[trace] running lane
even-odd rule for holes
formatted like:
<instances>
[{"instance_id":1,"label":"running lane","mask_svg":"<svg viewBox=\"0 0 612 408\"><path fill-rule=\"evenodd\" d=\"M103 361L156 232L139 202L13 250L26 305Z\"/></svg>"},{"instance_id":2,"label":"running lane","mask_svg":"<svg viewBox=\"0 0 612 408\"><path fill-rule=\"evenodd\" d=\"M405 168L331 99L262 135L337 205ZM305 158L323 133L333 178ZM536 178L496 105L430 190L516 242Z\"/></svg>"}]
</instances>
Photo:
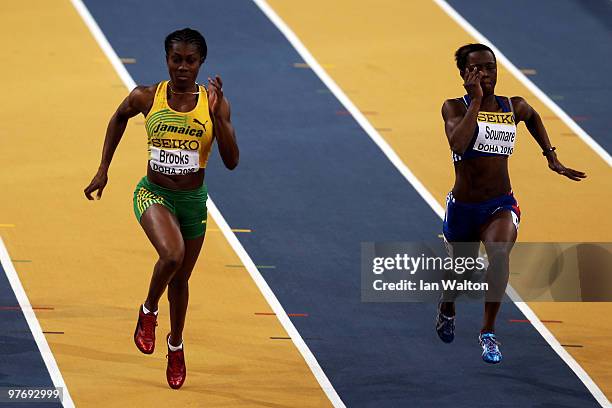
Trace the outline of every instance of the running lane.
<instances>
[{"instance_id":1,"label":"running lane","mask_svg":"<svg viewBox=\"0 0 612 408\"><path fill-rule=\"evenodd\" d=\"M462 95L464 91L452 56L458 47L475 40L433 1L398 2L394 0L353 2L349 0L338 0L331 4L323 0L313 0L307 4L275 0L269 0L270 5L292 29L329 74L441 205L453 179L453 168L440 114L440 106L446 98ZM523 212L519 240L525 242L608 242L611 238L612 222L601 214L609 213L611 168L501 63L498 70L498 93L502 95L523 95L545 120L546 127L563 163L587 172L588 178L578 184L550 171L538 147L522 124L518 128L517 146L510 162L512 185ZM568 351L607 395L612 395L612 361L600 357L610 353L609 334L612 329L612 322L600 318L612 313L612 304L601 302L541 302L529 304L561 344L578 345L582 347L566 347ZM325 8L325 13L312 13L308 10ZM364 89L364 77L370 85Z\"/></svg>"},{"instance_id":2,"label":"running lane","mask_svg":"<svg viewBox=\"0 0 612 408\"><path fill-rule=\"evenodd\" d=\"M55 360L76 407L242 407L246 406L289 407L299 400L301 406L330 407L328 399L295 345L285 340L271 341L270 337L287 337L284 327L271 315L271 308L218 226L211 218L204 248L190 281L190 304L184 335L188 376L179 393L167 386L165 335L169 331L168 304L164 296L160 302L156 350L151 356L138 352L132 339L139 304L144 300L156 254L133 215L132 200L133 189L146 170L146 134L141 117L129 122L110 169L109 182L100 201L87 201L82 192L98 167L104 135L109 118L126 95L126 87L70 1L33 0L26 2L0 2L0 36L11 39L18 32L20 41L7 41L0 57L0 74L8 79L3 89L6 102L0 112L0 234L14 260L19 278L31 304L53 308L35 311ZM0 386L35 386L50 381L19 310L0 310ZM17 306L11 290L0 270L0 306ZM21 407L33 407L38 405L25 403Z\"/></svg>"},{"instance_id":3,"label":"running lane","mask_svg":"<svg viewBox=\"0 0 612 408\"><path fill-rule=\"evenodd\" d=\"M612 119L610 115L610 98L612 94L612 77L609 70L612 65L612 0L553 0L535 1L523 0L491 3L485 0L449 0L450 4L478 30L499 48L518 68L534 70L528 77L548 95L610 154L612 150Z\"/></svg>"},{"instance_id":4,"label":"running lane","mask_svg":"<svg viewBox=\"0 0 612 408\"><path fill-rule=\"evenodd\" d=\"M360 302L360 242L435 239L441 227L438 218L310 70L302 68L300 56L252 2L187 1L172 5L159 1L143 3L133 0L109 5L101 0L85 2L120 57L136 58L137 63L126 66L137 83L151 83L166 77L161 45L165 34L184 25L201 29L209 41L209 57L201 79L210 73L222 73L226 95L230 98L241 149L241 164L233 174L222 170L218 158L213 159L208 170L209 192L232 227L253 229L254 233L239 238L257 265L275 266L264 270L264 276L288 312L309 314L307 318L294 318L294 322L347 406L372 407L420 406L483 406L482 389L497 396L496 406L596 406L593 399L581 383L532 328L526 325L502 332L507 360L499 367L490 367L481 362L476 341L481 307L465 305L458 338L452 348L440 344L433 330L434 305L420 304L366 304ZM516 308L507 305L499 318L505 320L521 316ZM360 90L367 93L369 84L364 83Z\"/></svg>"}]
</instances>

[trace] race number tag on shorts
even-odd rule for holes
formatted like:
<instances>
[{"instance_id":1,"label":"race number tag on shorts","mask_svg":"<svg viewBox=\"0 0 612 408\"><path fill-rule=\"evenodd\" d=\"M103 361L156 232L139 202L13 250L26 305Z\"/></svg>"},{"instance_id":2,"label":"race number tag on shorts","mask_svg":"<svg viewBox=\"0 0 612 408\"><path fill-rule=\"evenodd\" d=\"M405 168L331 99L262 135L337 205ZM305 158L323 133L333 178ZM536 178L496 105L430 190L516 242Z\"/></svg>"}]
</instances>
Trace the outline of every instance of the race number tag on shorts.
<instances>
[{"instance_id":1,"label":"race number tag on shorts","mask_svg":"<svg viewBox=\"0 0 612 408\"><path fill-rule=\"evenodd\" d=\"M199 152L196 150L184 150L180 149L168 150L152 147L151 146L150 165L153 170L164 174L173 175L182 175L197 172L199 169Z\"/></svg>"},{"instance_id":2,"label":"race number tag on shorts","mask_svg":"<svg viewBox=\"0 0 612 408\"><path fill-rule=\"evenodd\" d=\"M498 154L510 156L513 152L516 136L516 126L514 120L514 116L512 112L496 113L498 112L479 112L477 117L478 129L478 134L474 144L473 150L488 153Z\"/></svg>"}]
</instances>

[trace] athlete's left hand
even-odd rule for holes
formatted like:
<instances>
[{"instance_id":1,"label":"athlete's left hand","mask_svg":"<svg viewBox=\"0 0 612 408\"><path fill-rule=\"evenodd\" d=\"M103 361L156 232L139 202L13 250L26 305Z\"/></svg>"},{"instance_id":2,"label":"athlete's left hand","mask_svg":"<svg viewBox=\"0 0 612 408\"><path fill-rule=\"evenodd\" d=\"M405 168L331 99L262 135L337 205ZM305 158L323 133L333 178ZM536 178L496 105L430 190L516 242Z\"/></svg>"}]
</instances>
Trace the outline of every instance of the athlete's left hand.
<instances>
[{"instance_id":1,"label":"athlete's left hand","mask_svg":"<svg viewBox=\"0 0 612 408\"><path fill-rule=\"evenodd\" d=\"M223 92L222 86L223 86L220 76L216 75L214 79L208 78L208 96L209 108L214 116L220 116L223 110L223 105L227 103L224 97Z\"/></svg>"},{"instance_id":2,"label":"athlete's left hand","mask_svg":"<svg viewBox=\"0 0 612 408\"><path fill-rule=\"evenodd\" d=\"M583 172L568 168L561 164L554 153L548 157L548 165L550 169L570 179L575 181L579 181L582 179L588 176Z\"/></svg>"}]
</instances>

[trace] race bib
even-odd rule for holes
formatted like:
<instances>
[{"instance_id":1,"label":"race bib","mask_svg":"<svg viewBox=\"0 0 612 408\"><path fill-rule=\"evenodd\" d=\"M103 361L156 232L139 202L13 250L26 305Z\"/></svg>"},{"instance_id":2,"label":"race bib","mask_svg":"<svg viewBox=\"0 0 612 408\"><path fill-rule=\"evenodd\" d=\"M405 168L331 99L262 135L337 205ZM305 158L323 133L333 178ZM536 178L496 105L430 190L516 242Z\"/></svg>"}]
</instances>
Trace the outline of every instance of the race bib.
<instances>
[{"instance_id":1,"label":"race bib","mask_svg":"<svg viewBox=\"0 0 612 408\"><path fill-rule=\"evenodd\" d=\"M513 153L516 136L516 126L514 120L514 116L512 112L497 113L495 112L479 112L477 117L478 129L478 134L472 149L481 152L505 155L509 156Z\"/></svg>"},{"instance_id":2,"label":"race bib","mask_svg":"<svg viewBox=\"0 0 612 408\"><path fill-rule=\"evenodd\" d=\"M151 147L150 156L150 166L153 170L164 174L173 175L183 175L196 172L199 170L199 152L196 150L184 150L180 149L170 150L161 149L156 147Z\"/></svg>"}]
</instances>

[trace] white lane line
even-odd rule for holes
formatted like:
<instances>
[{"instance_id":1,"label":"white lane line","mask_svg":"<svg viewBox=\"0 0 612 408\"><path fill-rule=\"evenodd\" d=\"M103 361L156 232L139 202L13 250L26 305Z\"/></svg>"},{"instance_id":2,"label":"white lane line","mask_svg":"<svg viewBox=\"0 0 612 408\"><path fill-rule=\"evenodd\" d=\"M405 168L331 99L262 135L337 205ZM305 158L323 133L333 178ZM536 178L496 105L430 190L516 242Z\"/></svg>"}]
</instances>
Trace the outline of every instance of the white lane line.
<instances>
[{"instance_id":1,"label":"white lane line","mask_svg":"<svg viewBox=\"0 0 612 408\"><path fill-rule=\"evenodd\" d=\"M576 134L599 156L610 166L612 166L612 156L588 134L561 108L547 95L529 79L490 41L475 28L444 0L432 0L469 34L479 42L488 45L494 52L496 57L508 70L512 74L553 112Z\"/></svg>"},{"instance_id":2,"label":"white lane line","mask_svg":"<svg viewBox=\"0 0 612 408\"><path fill-rule=\"evenodd\" d=\"M244 248L234 234L209 195L207 203L209 213L219 227L223 234L238 256L263 295L309 367L314 376L334 407L339 408L345 408L344 404L331 384L314 356L291 321L286 312ZM71 0L73 5L80 15L103 51L128 89L133 89L136 85L98 25L87 9L82 0Z\"/></svg>"},{"instance_id":3,"label":"white lane line","mask_svg":"<svg viewBox=\"0 0 612 408\"><path fill-rule=\"evenodd\" d=\"M528 304L524 302L518 294L509 284L506 293L509 297L521 311L530 322L551 347L576 375L590 392L599 404L605 408L611 408L612 405L601 389L597 385L583 368L579 364L567 351L559 342L533 311Z\"/></svg>"},{"instance_id":4,"label":"white lane line","mask_svg":"<svg viewBox=\"0 0 612 408\"><path fill-rule=\"evenodd\" d=\"M444 218L444 210L431 194L399 157L336 83L327 73L303 44L297 36L268 4L265 0L253 0L270 20L272 21L321 80L352 115L370 137L399 171L409 182L440 218ZM574 372L602 406L608 407L609 403L604 394L577 362L561 347L559 343L537 317L527 304L521 301L512 287L508 285L507 293L551 347ZM586 139L592 141L595 147L587 142L604 159L610 164L610 156L583 131L555 104L532 84L536 91L531 90L544 101L548 100L557 109L550 107L556 113L578 134L586 135ZM491 47L505 64L510 62L497 49ZM515 67L515 71L531 84ZM434 0L440 5L440 1Z\"/></svg>"},{"instance_id":5,"label":"white lane line","mask_svg":"<svg viewBox=\"0 0 612 408\"><path fill-rule=\"evenodd\" d=\"M72 400L67 387L45 337L32 307L17 274L7 250L1 237L0 238L0 261L3 269L7 277L31 332L33 336L43 360L49 373L54 386L62 389L63 406L66 408L74 408L74 404Z\"/></svg>"},{"instance_id":6,"label":"white lane line","mask_svg":"<svg viewBox=\"0 0 612 408\"><path fill-rule=\"evenodd\" d=\"M266 282L248 254L228 225L218 209L209 197L207 206L209 212L219 226L226 238L245 266L249 273L268 302L295 345L308 365L314 376L334 407L339 408L347 408L342 401L313 354L304 341L273 292Z\"/></svg>"},{"instance_id":7,"label":"white lane line","mask_svg":"<svg viewBox=\"0 0 612 408\"><path fill-rule=\"evenodd\" d=\"M406 165L401 160L384 138L380 135L366 118L322 67L302 43L296 35L264 0L253 0L264 13L277 27L321 80L333 93L336 97L352 115L355 119L386 156L400 172L410 183L435 212L441 217L443 217L444 211L442 207Z\"/></svg>"}]
</instances>

